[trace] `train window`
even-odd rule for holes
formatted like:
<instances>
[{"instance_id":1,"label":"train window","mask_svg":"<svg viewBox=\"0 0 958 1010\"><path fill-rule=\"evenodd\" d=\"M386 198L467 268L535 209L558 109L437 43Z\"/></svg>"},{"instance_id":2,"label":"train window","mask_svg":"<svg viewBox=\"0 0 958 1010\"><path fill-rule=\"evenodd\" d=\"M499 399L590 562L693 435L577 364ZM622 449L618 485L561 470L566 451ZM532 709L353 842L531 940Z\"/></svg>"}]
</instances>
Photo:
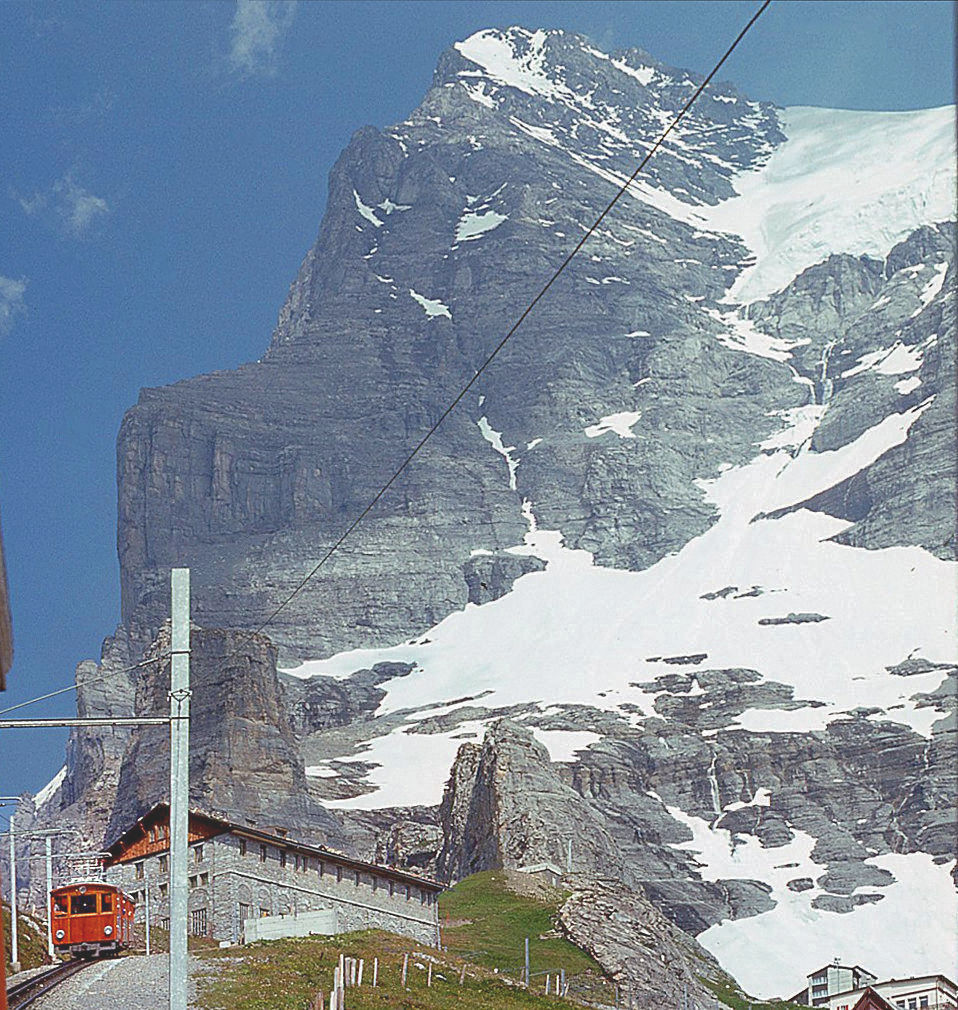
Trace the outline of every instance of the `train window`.
<instances>
[{"instance_id":1,"label":"train window","mask_svg":"<svg viewBox=\"0 0 958 1010\"><path fill-rule=\"evenodd\" d=\"M106 894L101 894L101 912L109 912L113 910L113 906L112 895Z\"/></svg>"},{"instance_id":2,"label":"train window","mask_svg":"<svg viewBox=\"0 0 958 1010\"><path fill-rule=\"evenodd\" d=\"M96 913L96 894L83 894L81 895L73 895L70 902L71 914L75 915L92 914Z\"/></svg>"},{"instance_id":3,"label":"train window","mask_svg":"<svg viewBox=\"0 0 958 1010\"><path fill-rule=\"evenodd\" d=\"M67 900L66 896L56 896L54 899L54 913L67 913Z\"/></svg>"}]
</instances>

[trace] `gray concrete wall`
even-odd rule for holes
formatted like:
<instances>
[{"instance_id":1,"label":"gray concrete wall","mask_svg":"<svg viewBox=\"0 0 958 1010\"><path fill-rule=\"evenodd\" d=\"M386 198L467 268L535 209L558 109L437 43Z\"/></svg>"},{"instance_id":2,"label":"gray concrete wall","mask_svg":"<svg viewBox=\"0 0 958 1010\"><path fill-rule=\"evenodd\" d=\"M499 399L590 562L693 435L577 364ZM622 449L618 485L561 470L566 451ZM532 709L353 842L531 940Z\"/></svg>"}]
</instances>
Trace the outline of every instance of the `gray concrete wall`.
<instances>
[{"instance_id":1,"label":"gray concrete wall","mask_svg":"<svg viewBox=\"0 0 958 1010\"><path fill-rule=\"evenodd\" d=\"M247 919L243 924L243 933L245 942L250 943L260 940L276 939L285 937L317 935L334 935L340 932L335 911L332 907L317 911L305 912L294 915L273 916Z\"/></svg>"}]
</instances>

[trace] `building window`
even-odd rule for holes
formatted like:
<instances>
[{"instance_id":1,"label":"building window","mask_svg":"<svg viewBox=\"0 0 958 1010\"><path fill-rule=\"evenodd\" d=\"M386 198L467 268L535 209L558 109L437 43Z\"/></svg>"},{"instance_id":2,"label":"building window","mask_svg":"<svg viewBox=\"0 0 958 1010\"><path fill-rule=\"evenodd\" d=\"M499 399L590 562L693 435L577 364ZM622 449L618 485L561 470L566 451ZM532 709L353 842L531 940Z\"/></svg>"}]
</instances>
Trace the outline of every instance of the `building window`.
<instances>
[{"instance_id":1,"label":"building window","mask_svg":"<svg viewBox=\"0 0 958 1010\"><path fill-rule=\"evenodd\" d=\"M162 897L166 897L168 893L168 885L164 883L165 884L160 884L159 888L160 896ZM168 928L167 926L163 928Z\"/></svg>"},{"instance_id":2,"label":"building window","mask_svg":"<svg viewBox=\"0 0 958 1010\"><path fill-rule=\"evenodd\" d=\"M204 872L200 874L199 879L199 886L208 886L209 882L209 874Z\"/></svg>"},{"instance_id":3,"label":"building window","mask_svg":"<svg viewBox=\"0 0 958 1010\"><path fill-rule=\"evenodd\" d=\"M919 1008L929 1008L929 1000L928 996L919 996Z\"/></svg>"},{"instance_id":4,"label":"building window","mask_svg":"<svg viewBox=\"0 0 958 1010\"><path fill-rule=\"evenodd\" d=\"M378 889L378 879L374 874L372 877L372 888L375 893Z\"/></svg>"},{"instance_id":5,"label":"building window","mask_svg":"<svg viewBox=\"0 0 958 1010\"><path fill-rule=\"evenodd\" d=\"M239 841L239 852L240 856L245 856L247 851L247 845L246 840L241 838Z\"/></svg>"},{"instance_id":6,"label":"building window","mask_svg":"<svg viewBox=\"0 0 958 1010\"><path fill-rule=\"evenodd\" d=\"M188 878L189 882L189 888L190 890L194 889L197 885L197 876L191 876Z\"/></svg>"},{"instance_id":7,"label":"building window","mask_svg":"<svg viewBox=\"0 0 958 1010\"><path fill-rule=\"evenodd\" d=\"M158 865L160 873L168 873L168 856L163 855L158 858Z\"/></svg>"},{"instance_id":8,"label":"building window","mask_svg":"<svg viewBox=\"0 0 958 1010\"><path fill-rule=\"evenodd\" d=\"M279 855L279 861L281 867L285 867L287 863L287 854L285 850L280 850Z\"/></svg>"},{"instance_id":9,"label":"building window","mask_svg":"<svg viewBox=\"0 0 958 1010\"><path fill-rule=\"evenodd\" d=\"M393 881L389 881L389 896L392 897L394 896L394 883Z\"/></svg>"},{"instance_id":10,"label":"building window","mask_svg":"<svg viewBox=\"0 0 958 1010\"><path fill-rule=\"evenodd\" d=\"M337 866L336 871L336 876L337 882L342 882L342 867Z\"/></svg>"},{"instance_id":11,"label":"building window","mask_svg":"<svg viewBox=\"0 0 958 1010\"><path fill-rule=\"evenodd\" d=\"M427 894L425 890L420 890L420 899L421 905L427 905Z\"/></svg>"},{"instance_id":12,"label":"building window","mask_svg":"<svg viewBox=\"0 0 958 1010\"><path fill-rule=\"evenodd\" d=\"M159 928L163 930L169 931L170 925L170 921L168 917L164 918L161 918L158 920Z\"/></svg>"},{"instance_id":13,"label":"building window","mask_svg":"<svg viewBox=\"0 0 958 1010\"><path fill-rule=\"evenodd\" d=\"M356 886L359 886L360 882L360 873L359 871L355 871L354 877L354 881Z\"/></svg>"},{"instance_id":14,"label":"building window","mask_svg":"<svg viewBox=\"0 0 958 1010\"><path fill-rule=\"evenodd\" d=\"M135 864L135 878L139 880L144 878L144 864L142 861Z\"/></svg>"},{"instance_id":15,"label":"building window","mask_svg":"<svg viewBox=\"0 0 958 1010\"><path fill-rule=\"evenodd\" d=\"M267 846L264 844L260 844L260 862L265 863L267 859Z\"/></svg>"},{"instance_id":16,"label":"building window","mask_svg":"<svg viewBox=\"0 0 958 1010\"><path fill-rule=\"evenodd\" d=\"M308 871L309 866L309 862L308 858L304 856L302 859L302 870L304 873Z\"/></svg>"},{"instance_id":17,"label":"building window","mask_svg":"<svg viewBox=\"0 0 958 1010\"><path fill-rule=\"evenodd\" d=\"M251 904L239 903L239 914L240 924L242 925L248 920L252 918L252 908Z\"/></svg>"},{"instance_id":18,"label":"building window","mask_svg":"<svg viewBox=\"0 0 958 1010\"><path fill-rule=\"evenodd\" d=\"M199 863L203 861L203 845L199 845L194 848L194 858L196 863Z\"/></svg>"},{"instance_id":19,"label":"building window","mask_svg":"<svg viewBox=\"0 0 958 1010\"><path fill-rule=\"evenodd\" d=\"M208 916L207 909L202 908L190 911L189 916L189 933L193 935L200 936L206 935L208 922Z\"/></svg>"},{"instance_id":20,"label":"building window","mask_svg":"<svg viewBox=\"0 0 958 1010\"><path fill-rule=\"evenodd\" d=\"M908 1000L908 1010L917 1010L917 998L912 998Z\"/></svg>"},{"instance_id":21,"label":"building window","mask_svg":"<svg viewBox=\"0 0 958 1010\"><path fill-rule=\"evenodd\" d=\"M318 864L318 873L321 878L324 874L325 868L324 864L321 860Z\"/></svg>"}]
</instances>

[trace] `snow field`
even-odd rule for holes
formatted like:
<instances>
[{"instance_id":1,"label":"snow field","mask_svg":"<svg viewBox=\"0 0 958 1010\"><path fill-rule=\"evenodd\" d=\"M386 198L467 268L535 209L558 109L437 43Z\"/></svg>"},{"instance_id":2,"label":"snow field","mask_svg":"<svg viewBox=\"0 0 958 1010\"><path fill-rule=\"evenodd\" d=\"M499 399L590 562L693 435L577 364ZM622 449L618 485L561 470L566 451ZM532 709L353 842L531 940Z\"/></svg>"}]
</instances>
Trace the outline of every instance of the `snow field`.
<instances>
[{"instance_id":1,"label":"snow field","mask_svg":"<svg viewBox=\"0 0 958 1010\"><path fill-rule=\"evenodd\" d=\"M866 254L883 259L891 247L921 225L955 219L956 158L954 126L955 106L904 112L869 112L800 107L785 108L779 116L787 141L777 148L763 167L732 179L738 195L711 208L697 208L710 229L740 234L757 257L757 263L742 272L728 293L728 301L753 302L785 287L805 269L835 253Z\"/></svg>"},{"instance_id":2,"label":"snow field","mask_svg":"<svg viewBox=\"0 0 958 1010\"><path fill-rule=\"evenodd\" d=\"M859 706L884 708L882 718L905 725L926 736L943 714L932 707L918 708L911 697L941 685L941 671L904 678L888 674L886 668L916 654L936 663L955 661L954 566L915 546L863 551L829 541L848 524L827 515L800 510L777 520L751 521L759 513L795 503L856 473L905 437L925 405L886 419L843 448L827 453L772 451L702 484L721 517L709 531L643 572L598 568L588 552L566 548L560 532L538 530L531 502L522 506L530 531L513 552L543 557L548 569L521 577L507 596L451 614L427 633L428 643L408 642L391 648L350 651L288 671L302 677L320 674L341 678L383 660L415 663L414 673L387 684L379 713L417 713L468 694L490 708L517 704L584 705L615 711L628 702L644 714L621 713L635 723L654 713L655 692L633 686L676 668L649 658L706 653L701 669L743 667L795 688L796 697L825 703L788 712L764 709L747 711L733 724L755 732L824 729L830 721ZM405 771L395 788L356 799L357 806L409 803L409 778L416 778L416 795L438 802L449 766L434 734L432 750L419 752L416 743L389 753L390 764ZM701 596L729 585L764 588L763 595L705 600ZM758 625L761 618L781 618L790 613L813 613L828 618L817 623ZM461 727L445 736L451 762ZM387 747L413 739L394 730ZM794 427L808 423L799 413Z\"/></svg>"}]
</instances>

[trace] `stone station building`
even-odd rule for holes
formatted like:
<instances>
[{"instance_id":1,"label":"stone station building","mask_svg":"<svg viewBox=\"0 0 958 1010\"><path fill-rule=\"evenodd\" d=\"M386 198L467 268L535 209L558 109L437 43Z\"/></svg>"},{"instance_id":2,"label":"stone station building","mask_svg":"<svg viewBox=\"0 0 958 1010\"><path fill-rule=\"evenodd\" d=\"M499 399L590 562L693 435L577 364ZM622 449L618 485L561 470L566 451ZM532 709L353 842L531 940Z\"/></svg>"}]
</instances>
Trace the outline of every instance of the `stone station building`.
<instances>
[{"instance_id":1,"label":"stone station building","mask_svg":"<svg viewBox=\"0 0 958 1010\"><path fill-rule=\"evenodd\" d=\"M439 944L438 897L442 884L402 870L352 859L343 854L192 811L189 820L189 933L225 941L242 942L247 921L265 918L290 917L288 935L300 934L296 919L311 912L306 922L323 924L311 932L336 933L375 927L413 938L423 944ZM108 847L107 879L130 895L136 903L136 921L144 921L147 893L149 889L151 923L164 928L169 926L169 805L158 804Z\"/></svg>"}]
</instances>

